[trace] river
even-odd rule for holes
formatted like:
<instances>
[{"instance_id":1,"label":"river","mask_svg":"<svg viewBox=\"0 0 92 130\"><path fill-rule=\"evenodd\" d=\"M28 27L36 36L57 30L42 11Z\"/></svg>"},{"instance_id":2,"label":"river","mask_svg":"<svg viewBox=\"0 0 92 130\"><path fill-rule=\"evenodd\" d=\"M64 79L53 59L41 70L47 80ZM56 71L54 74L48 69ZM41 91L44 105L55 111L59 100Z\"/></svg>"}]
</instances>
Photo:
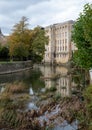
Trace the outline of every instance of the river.
<instances>
[{"instance_id":1,"label":"river","mask_svg":"<svg viewBox=\"0 0 92 130\"><path fill-rule=\"evenodd\" d=\"M86 84L85 80L85 76L84 72L77 71L73 71L72 69L66 67L58 66L52 66L46 65L48 66L40 65L34 65L33 69L25 71L12 74L0 75L0 93L4 92L5 88L6 90L6 85L7 83L22 82L26 84L27 88L27 93L32 96L31 101L26 103L26 109L34 109L36 110L40 107L36 105L36 103L39 98L37 96L41 93L43 93L47 90L45 89L50 89L52 87L56 87L56 93L62 97L72 97L74 95L78 94L78 96L80 96L79 91L81 92L83 88ZM76 120L70 124L65 120L64 119L63 123L57 126L50 130L77 130L78 126L78 121ZM46 118L45 115L41 117L40 118L40 119L44 119Z\"/></svg>"}]
</instances>

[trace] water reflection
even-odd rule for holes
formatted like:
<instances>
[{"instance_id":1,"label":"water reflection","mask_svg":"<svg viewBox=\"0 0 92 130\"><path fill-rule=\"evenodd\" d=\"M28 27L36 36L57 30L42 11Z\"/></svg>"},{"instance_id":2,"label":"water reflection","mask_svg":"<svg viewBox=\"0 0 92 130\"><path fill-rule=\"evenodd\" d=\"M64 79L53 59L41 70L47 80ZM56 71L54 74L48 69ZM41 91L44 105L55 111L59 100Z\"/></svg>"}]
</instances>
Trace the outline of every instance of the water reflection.
<instances>
[{"instance_id":1,"label":"water reflection","mask_svg":"<svg viewBox=\"0 0 92 130\"><path fill-rule=\"evenodd\" d=\"M65 96L63 97L67 96L71 96L71 76L62 76L57 80L57 84L56 88L57 86L57 91L61 93L61 96Z\"/></svg>"},{"instance_id":2,"label":"water reflection","mask_svg":"<svg viewBox=\"0 0 92 130\"><path fill-rule=\"evenodd\" d=\"M2 84L0 86L0 93L4 92L5 88L5 86L6 85Z\"/></svg>"},{"instance_id":3,"label":"water reflection","mask_svg":"<svg viewBox=\"0 0 92 130\"><path fill-rule=\"evenodd\" d=\"M62 94L60 95L64 97L67 96L71 96L73 88L74 89L75 89L76 83L75 84L73 80L72 82L72 78L71 74L69 74L68 75L69 69L64 67L58 66L55 67L51 66L39 66L40 69L43 75L43 78L45 82L45 87L48 88L55 86L57 89L57 93L58 93Z\"/></svg>"},{"instance_id":4,"label":"water reflection","mask_svg":"<svg viewBox=\"0 0 92 130\"><path fill-rule=\"evenodd\" d=\"M70 73L71 71L71 69L69 68L64 67L60 66L55 66L57 67L53 66L39 66L40 69L43 75L43 77L41 77L45 82L45 87L48 88L55 86L57 89L57 93L62 94L60 95L64 97L67 96L72 96L72 94L74 91L78 91L76 90L78 85L79 88L78 89L80 88L79 85L83 86L84 88L83 84L84 86L85 78L84 79L85 75L82 71L82 76L81 73L80 73L75 74L74 72L74 75Z\"/></svg>"},{"instance_id":5,"label":"water reflection","mask_svg":"<svg viewBox=\"0 0 92 130\"><path fill-rule=\"evenodd\" d=\"M21 72L15 73L14 74L12 73L13 74L0 75L0 91L1 93L7 83L22 82L26 84L27 87L28 85L30 95L33 95L34 92L36 92L40 91L41 88L44 88L44 81L42 80L40 80L40 76L42 75L40 70L36 70L38 69L34 70L29 70ZM3 85L4 83L4 87Z\"/></svg>"},{"instance_id":6,"label":"water reflection","mask_svg":"<svg viewBox=\"0 0 92 130\"><path fill-rule=\"evenodd\" d=\"M78 89L80 85L81 86L85 87L84 86L85 82L85 76L83 72L81 73L77 71L75 71L77 72L73 74L75 75L69 74L70 70L70 69L65 67L59 66L46 66L36 65L35 67L34 65L34 70L26 71L14 74L2 75L0 75L0 84L11 83L17 81L17 82L21 82L21 81L27 84L27 87L28 85L30 95L34 95L32 94L40 92L45 92L45 88L56 87L57 89L57 93L60 93L63 97L67 96L71 96L72 94L72 92L76 91L78 85ZM2 86L0 86L0 92L4 91L4 87Z\"/></svg>"},{"instance_id":7,"label":"water reflection","mask_svg":"<svg viewBox=\"0 0 92 130\"><path fill-rule=\"evenodd\" d=\"M89 69L90 77L90 82L92 85L92 68L90 71Z\"/></svg>"},{"instance_id":8,"label":"water reflection","mask_svg":"<svg viewBox=\"0 0 92 130\"><path fill-rule=\"evenodd\" d=\"M26 91L30 96L31 94L31 98L26 105L27 107L27 109L35 109L35 110L39 109L36 105L37 101L39 98L37 94L37 93L41 92L44 93L46 88L55 87L57 88L57 93L60 93L62 97L68 96L72 96L72 92L75 91L76 91L77 87L82 86L84 87L85 80L85 76L84 73L80 73L80 71L75 71L78 73L71 74L69 69L65 67L60 66L37 66L39 65L33 67L35 68L32 70L19 73L6 75L0 76L0 84L1 84L0 88L0 92L3 92L5 88L2 84L11 83L17 81L17 82L21 82L21 81L27 85L27 87L28 91ZM74 124L68 124L67 122L63 122L60 127L59 125L52 130L77 130L78 123L77 125L75 120L75 122L72 123ZM59 110L59 109L58 105L56 108L56 111L52 111L51 115L52 114L53 114ZM42 119L47 117L45 116L43 116ZM24 96L23 95L22 100Z\"/></svg>"},{"instance_id":9,"label":"water reflection","mask_svg":"<svg viewBox=\"0 0 92 130\"><path fill-rule=\"evenodd\" d=\"M29 94L32 95L34 94L32 87L29 89Z\"/></svg>"}]
</instances>

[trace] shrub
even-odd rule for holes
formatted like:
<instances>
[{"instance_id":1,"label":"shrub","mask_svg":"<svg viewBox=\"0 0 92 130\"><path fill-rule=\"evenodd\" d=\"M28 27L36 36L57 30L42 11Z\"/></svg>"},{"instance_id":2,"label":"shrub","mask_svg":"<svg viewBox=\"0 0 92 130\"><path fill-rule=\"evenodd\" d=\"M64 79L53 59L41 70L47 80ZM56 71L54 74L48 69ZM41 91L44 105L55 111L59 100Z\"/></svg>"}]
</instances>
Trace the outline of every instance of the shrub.
<instances>
[{"instance_id":1,"label":"shrub","mask_svg":"<svg viewBox=\"0 0 92 130\"><path fill-rule=\"evenodd\" d=\"M55 86L52 86L52 88L51 86L49 90L53 92L57 90Z\"/></svg>"},{"instance_id":2,"label":"shrub","mask_svg":"<svg viewBox=\"0 0 92 130\"><path fill-rule=\"evenodd\" d=\"M57 100L61 98L61 94L60 93L56 93L55 98L54 96L55 100Z\"/></svg>"},{"instance_id":3,"label":"shrub","mask_svg":"<svg viewBox=\"0 0 92 130\"><path fill-rule=\"evenodd\" d=\"M19 83L7 84L6 89L5 91L11 93L21 93L26 91L26 85L22 82Z\"/></svg>"},{"instance_id":4,"label":"shrub","mask_svg":"<svg viewBox=\"0 0 92 130\"><path fill-rule=\"evenodd\" d=\"M8 93L2 93L1 97L0 98L0 107L5 107L12 102L11 97L10 99L10 94Z\"/></svg>"}]
</instances>

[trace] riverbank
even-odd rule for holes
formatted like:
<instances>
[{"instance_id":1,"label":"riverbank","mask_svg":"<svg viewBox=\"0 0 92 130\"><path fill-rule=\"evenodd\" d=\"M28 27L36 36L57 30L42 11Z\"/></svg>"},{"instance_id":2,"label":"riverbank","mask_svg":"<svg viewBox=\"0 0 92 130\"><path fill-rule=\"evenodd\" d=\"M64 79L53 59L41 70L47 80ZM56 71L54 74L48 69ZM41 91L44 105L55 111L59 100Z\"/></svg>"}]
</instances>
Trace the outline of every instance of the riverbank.
<instances>
[{"instance_id":1,"label":"riverbank","mask_svg":"<svg viewBox=\"0 0 92 130\"><path fill-rule=\"evenodd\" d=\"M23 89L27 86L25 86L21 83L22 84L18 84L8 85L8 87L6 90L7 94L3 93L2 94L1 99L1 103L2 109L3 107L3 105L7 102L6 108L0 110L3 112L1 112L0 127L1 130L4 129L11 130L9 129L18 130L54 130L54 128L59 127L60 127L60 130L63 130L63 128L72 129L72 130L76 130L82 126L84 122L79 122L78 124L78 120L77 120L80 113L82 114L82 117L85 117L85 110L84 103L80 101L80 99L76 96L74 96L70 98L69 97L63 98L54 95L56 94L53 92L48 91L39 95L36 95L32 94L31 96L26 94L26 89ZM31 109L25 109L25 102L32 102L33 99L37 97L39 100L36 101L36 107L35 107ZM13 89L12 87L13 85ZM80 119L79 121L81 121Z\"/></svg>"},{"instance_id":2,"label":"riverbank","mask_svg":"<svg viewBox=\"0 0 92 130\"><path fill-rule=\"evenodd\" d=\"M31 69L33 67L32 62L33 61L17 61L15 62L4 62L0 63L0 75L7 74L15 73L26 70Z\"/></svg>"},{"instance_id":3,"label":"riverbank","mask_svg":"<svg viewBox=\"0 0 92 130\"><path fill-rule=\"evenodd\" d=\"M85 94L87 95L83 94L85 80L84 77L84 73L80 71L76 70L77 71L72 74L76 75L75 77L67 74L68 70L64 67L60 67L54 68L50 66L44 66L40 68L40 66L36 68L36 65L29 73L29 69L25 74L23 71L23 80L19 80L20 74L19 72L19 78L17 73L13 75L16 75L17 79L10 82L6 81L6 85L0 87L2 87L2 88L0 96L0 129L3 130L3 129L8 130L60 130L64 130L62 129L71 130L92 130L88 128L90 124L91 126L90 116L92 112L90 111L90 115L89 112L91 105L89 105L92 101L91 100L92 90L88 96L89 89ZM51 76L53 77L53 74L56 75L59 73L61 76L53 79ZM88 101L88 105L87 107L89 108L86 108L87 103ZM12 78L9 77L10 81ZM85 95L87 98L87 100L86 101ZM49 77L48 79L46 78L45 77ZM13 73L11 76L12 77ZM5 75L1 76L2 77Z\"/></svg>"}]
</instances>

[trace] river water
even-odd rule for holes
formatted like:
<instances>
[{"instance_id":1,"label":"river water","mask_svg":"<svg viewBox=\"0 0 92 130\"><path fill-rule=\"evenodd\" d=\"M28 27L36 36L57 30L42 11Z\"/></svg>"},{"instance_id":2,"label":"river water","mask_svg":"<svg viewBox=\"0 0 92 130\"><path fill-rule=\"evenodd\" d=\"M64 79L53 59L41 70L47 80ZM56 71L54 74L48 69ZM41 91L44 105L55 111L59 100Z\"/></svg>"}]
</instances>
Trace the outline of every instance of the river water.
<instances>
[{"instance_id":1,"label":"river water","mask_svg":"<svg viewBox=\"0 0 92 130\"><path fill-rule=\"evenodd\" d=\"M7 83L12 83L18 81L16 82L21 82L21 81L25 83L29 86L29 91L32 95L34 90L34 93L40 91L45 91L46 88L54 87L54 85L57 89L57 93L60 93L62 97L63 96L72 96L72 93L76 90L78 86L82 86L81 87L85 85L85 75L82 71L82 74L81 72L77 70L78 71L74 71L73 75L71 72L72 70L69 68L59 66L53 67L55 66L47 66L35 65L33 70L29 70L25 71L12 74L0 75L0 91L1 93L4 89L4 85Z\"/></svg>"},{"instance_id":2,"label":"river water","mask_svg":"<svg viewBox=\"0 0 92 130\"><path fill-rule=\"evenodd\" d=\"M86 84L85 80L85 76L84 72L81 72L80 74L80 70L74 71L72 71L72 69L66 67L58 66L51 66L35 65L33 68L33 70L29 70L17 73L4 75L0 75L0 93L2 93L3 92L5 88L5 84L10 83L17 82L21 82L21 81L25 83L28 87L27 87L29 95L38 95L36 94L45 92L45 90L51 87L56 87L57 89L56 93L60 94L63 97L70 97L75 94L77 94L78 91L82 91L83 88ZM66 122L68 121L64 121L60 126L56 126L53 130L77 130L78 121L74 121L71 125ZM32 101L27 104L27 109L38 109L37 105L36 107L35 101L38 100L37 96L32 96Z\"/></svg>"}]
</instances>

